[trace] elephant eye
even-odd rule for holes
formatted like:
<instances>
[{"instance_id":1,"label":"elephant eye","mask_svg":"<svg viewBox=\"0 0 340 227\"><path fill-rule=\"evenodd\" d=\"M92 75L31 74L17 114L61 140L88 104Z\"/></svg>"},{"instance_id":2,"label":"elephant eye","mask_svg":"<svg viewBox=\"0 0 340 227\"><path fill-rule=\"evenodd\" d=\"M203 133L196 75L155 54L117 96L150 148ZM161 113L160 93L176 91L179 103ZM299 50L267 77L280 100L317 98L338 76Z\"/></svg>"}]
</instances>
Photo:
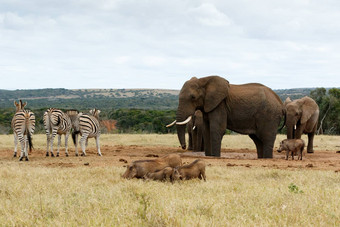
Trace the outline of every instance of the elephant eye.
<instances>
[{"instance_id":1,"label":"elephant eye","mask_svg":"<svg viewBox=\"0 0 340 227\"><path fill-rule=\"evenodd\" d=\"M191 99L194 100L196 99L196 96L195 95L191 95Z\"/></svg>"}]
</instances>

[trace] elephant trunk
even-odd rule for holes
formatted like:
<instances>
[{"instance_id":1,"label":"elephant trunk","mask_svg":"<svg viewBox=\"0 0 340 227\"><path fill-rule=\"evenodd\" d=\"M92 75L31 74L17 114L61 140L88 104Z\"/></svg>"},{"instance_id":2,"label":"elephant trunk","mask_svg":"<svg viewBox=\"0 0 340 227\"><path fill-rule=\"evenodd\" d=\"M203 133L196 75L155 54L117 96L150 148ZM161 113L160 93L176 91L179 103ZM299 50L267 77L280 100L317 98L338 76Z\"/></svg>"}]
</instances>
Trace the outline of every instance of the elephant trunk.
<instances>
[{"instance_id":1,"label":"elephant trunk","mask_svg":"<svg viewBox=\"0 0 340 227\"><path fill-rule=\"evenodd\" d=\"M179 141L181 145L182 149L186 149L185 133L186 125L176 125L177 129L177 133Z\"/></svg>"},{"instance_id":2,"label":"elephant trunk","mask_svg":"<svg viewBox=\"0 0 340 227\"><path fill-rule=\"evenodd\" d=\"M294 139L295 137L295 130L296 124L292 122L288 122L286 126L287 126L287 139Z\"/></svg>"},{"instance_id":3,"label":"elephant trunk","mask_svg":"<svg viewBox=\"0 0 340 227\"><path fill-rule=\"evenodd\" d=\"M182 149L186 149L186 142L185 138L186 126L187 122L189 116L192 116L186 112L188 111L183 111L182 106L184 105L179 105L176 115L176 123L177 133L180 144L182 148Z\"/></svg>"}]
</instances>

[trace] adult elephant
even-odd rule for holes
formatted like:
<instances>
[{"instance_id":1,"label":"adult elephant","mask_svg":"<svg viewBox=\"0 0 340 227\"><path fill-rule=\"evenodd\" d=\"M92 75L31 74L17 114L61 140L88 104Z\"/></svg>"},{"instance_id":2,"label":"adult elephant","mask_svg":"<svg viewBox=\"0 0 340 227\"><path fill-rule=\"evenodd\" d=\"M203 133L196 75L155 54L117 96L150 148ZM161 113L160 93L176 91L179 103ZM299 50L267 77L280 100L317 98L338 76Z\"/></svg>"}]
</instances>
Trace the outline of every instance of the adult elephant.
<instances>
[{"instance_id":1,"label":"adult elephant","mask_svg":"<svg viewBox=\"0 0 340 227\"><path fill-rule=\"evenodd\" d=\"M182 123L183 125L186 124L186 126L188 134L188 150L199 151L203 151L204 149L204 145L203 134L204 130L203 129L204 125L203 118L203 114L200 110L196 110L189 121L187 122ZM177 122L175 121L170 124L165 127L171 127ZM183 146L186 147L186 144Z\"/></svg>"},{"instance_id":2,"label":"adult elephant","mask_svg":"<svg viewBox=\"0 0 340 227\"><path fill-rule=\"evenodd\" d=\"M261 84L254 83L241 85L232 85L224 78L217 76L210 76L198 79L194 77L184 83L179 95L179 103L176 115L176 122L178 138L183 149L185 149L185 127L184 123L188 121L197 109L201 110L203 114L204 130L204 148L206 156L215 156L220 157L221 143L226 128L242 134L248 134L254 142L256 146L258 158L272 158L273 154L273 147L277 132L277 129L284 112L282 101L271 89Z\"/></svg>"},{"instance_id":3,"label":"adult elephant","mask_svg":"<svg viewBox=\"0 0 340 227\"><path fill-rule=\"evenodd\" d=\"M191 121L189 121L187 125L187 129L189 136L189 143L188 150L199 151L203 151L204 149L204 142L203 135L204 129L203 114L200 110L196 110L194 114L192 116Z\"/></svg>"},{"instance_id":4,"label":"adult elephant","mask_svg":"<svg viewBox=\"0 0 340 227\"><path fill-rule=\"evenodd\" d=\"M319 108L316 102L311 98L306 96L302 98L292 101L289 97L285 100L284 105L286 114L286 118L287 138L290 139L300 139L302 134L304 133L308 135L307 153L313 153L313 142L315 133L317 129L318 120L319 116Z\"/></svg>"}]
</instances>

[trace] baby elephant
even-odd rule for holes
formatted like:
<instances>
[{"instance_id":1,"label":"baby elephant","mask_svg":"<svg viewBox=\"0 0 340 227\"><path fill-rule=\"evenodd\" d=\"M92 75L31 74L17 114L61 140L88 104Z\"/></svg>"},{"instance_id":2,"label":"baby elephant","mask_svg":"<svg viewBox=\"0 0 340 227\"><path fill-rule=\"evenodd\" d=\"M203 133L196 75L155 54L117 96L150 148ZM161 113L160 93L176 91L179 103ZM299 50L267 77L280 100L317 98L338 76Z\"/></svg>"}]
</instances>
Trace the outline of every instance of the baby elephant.
<instances>
[{"instance_id":1,"label":"baby elephant","mask_svg":"<svg viewBox=\"0 0 340 227\"><path fill-rule=\"evenodd\" d=\"M168 181L172 181L172 176L174 169L171 167L166 167L163 169L152 173L150 172L148 173L142 178L147 179L162 181L166 180Z\"/></svg>"},{"instance_id":2,"label":"baby elephant","mask_svg":"<svg viewBox=\"0 0 340 227\"><path fill-rule=\"evenodd\" d=\"M298 160L302 160L302 153L304 149L305 145L305 142L301 139L286 139L282 141L281 140L280 147L277 151L280 153L280 152L285 150L286 152L286 160L288 160L289 152L291 152L292 158L293 161L294 159L294 154L297 153L298 153Z\"/></svg>"},{"instance_id":3,"label":"baby elephant","mask_svg":"<svg viewBox=\"0 0 340 227\"><path fill-rule=\"evenodd\" d=\"M198 159L193 162L189 164L182 166L176 167L173 172L172 176L173 180L179 180L177 179L183 180L187 180L195 178L204 179L205 182L206 180L205 169L206 165L204 161L199 159Z\"/></svg>"}]
</instances>

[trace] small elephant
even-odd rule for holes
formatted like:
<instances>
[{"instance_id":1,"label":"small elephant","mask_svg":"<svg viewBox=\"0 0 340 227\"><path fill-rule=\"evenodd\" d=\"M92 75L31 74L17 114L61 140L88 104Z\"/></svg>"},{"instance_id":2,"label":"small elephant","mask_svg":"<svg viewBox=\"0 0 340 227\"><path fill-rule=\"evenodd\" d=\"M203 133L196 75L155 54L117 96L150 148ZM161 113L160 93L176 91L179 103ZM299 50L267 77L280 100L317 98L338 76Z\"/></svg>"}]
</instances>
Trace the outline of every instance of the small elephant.
<instances>
[{"instance_id":1,"label":"small elephant","mask_svg":"<svg viewBox=\"0 0 340 227\"><path fill-rule=\"evenodd\" d=\"M196 110L194 114L191 116L190 120L182 123L187 125L186 126L189 138L188 142L188 146L187 148L188 150L199 151L204 151L204 138L203 140L204 129L203 114L200 110ZM170 124L165 127L170 127L176 124L176 120ZM186 144L183 146L186 147Z\"/></svg>"},{"instance_id":2,"label":"small elephant","mask_svg":"<svg viewBox=\"0 0 340 227\"><path fill-rule=\"evenodd\" d=\"M300 139L286 139L282 141L281 141L279 149L277 150L280 154L281 151L286 151L286 160L288 160L289 154L291 151L292 159L293 160L294 160L294 156L297 152L298 154L298 160L302 160L302 155L305 145L305 144L304 140Z\"/></svg>"},{"instance_id":3,"label":"small elephant","mask_svg":"<svg viewBox=\"0 0 340 227\"><path fill-rule=\"evenodd\" d=\"M286 122L285 124L287 128L287 139L301 139L301 135L304 133L308 135L307 153L314 153L313 146L313 142L315 133L317 129L318 120L319 116L319 108L316 102L311 98L306 96L302 98L292 101L289 97L285 100L284 104L286 117Z\"/></svg>"}]
</instances>

